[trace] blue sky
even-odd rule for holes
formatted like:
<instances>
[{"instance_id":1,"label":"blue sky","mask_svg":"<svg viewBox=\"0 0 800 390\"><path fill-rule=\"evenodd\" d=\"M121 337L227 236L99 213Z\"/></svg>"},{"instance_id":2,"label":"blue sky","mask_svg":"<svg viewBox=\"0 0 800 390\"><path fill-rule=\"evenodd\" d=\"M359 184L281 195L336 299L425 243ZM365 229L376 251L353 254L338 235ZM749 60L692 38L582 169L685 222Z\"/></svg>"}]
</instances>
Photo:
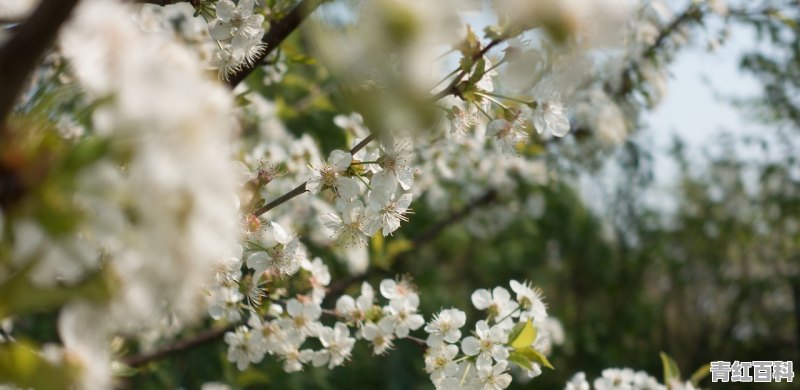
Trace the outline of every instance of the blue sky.
<instances>
[{"instance_id":1,"label":"blue sky","mask_svg":"<svg viewBox=\"0 0 800 390\"><path fill-rule=\"evenodd\" d=\"M756 40L751 30L741 27L733 29L729 41L715 51L711 52L707 51L700 40L693 46L682 51L670 68L671 76L668 85L668 94L662 103L653 110L645 115L644 120L648 127L644 136L650 140L657 151L664 151L669 145L674 135L680 136L694 152L716 139L717 134L723 131L738 135L761 132L765 129L730 103L728 98L737 97L754 97L760 93L760 86L753 77L739 70L738 66L740 55L756 46ZM669 168L664 166L664 161L659 161L660 165L657 170L661 180L668 179L671 174Z\"/></svg>"}]
</instances>

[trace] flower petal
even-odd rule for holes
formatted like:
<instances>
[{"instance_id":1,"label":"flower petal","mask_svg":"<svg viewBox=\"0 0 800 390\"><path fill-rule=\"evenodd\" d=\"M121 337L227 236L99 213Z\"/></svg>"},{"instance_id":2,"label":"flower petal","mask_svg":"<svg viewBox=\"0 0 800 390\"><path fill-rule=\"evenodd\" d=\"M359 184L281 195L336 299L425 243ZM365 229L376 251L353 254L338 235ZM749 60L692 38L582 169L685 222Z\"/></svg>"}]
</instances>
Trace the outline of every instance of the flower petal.
<instances>
[{"instance_id":1,"label":"flower petal","mask_svg":"<svg viewBox=\"0 0 800 390\"><path fill-rule=\"evenodd\" d=\"M487 308L491 305L492 301L491 293L485 289L477 289L471 296L471 300L476 309L483 310Z\"/></svg>"},{"instance_id":2,"label":"flower petal","mask_svg":"<svg viewBox=\"0 0 800 390\"><path fill-rule=\"evenodd\" d=\"M467 355L472 356L477 355L480 351L480 342L474 336L469 336L462 340L461 344L461 348L463 352Z\"/></svg>"}]
</instances>

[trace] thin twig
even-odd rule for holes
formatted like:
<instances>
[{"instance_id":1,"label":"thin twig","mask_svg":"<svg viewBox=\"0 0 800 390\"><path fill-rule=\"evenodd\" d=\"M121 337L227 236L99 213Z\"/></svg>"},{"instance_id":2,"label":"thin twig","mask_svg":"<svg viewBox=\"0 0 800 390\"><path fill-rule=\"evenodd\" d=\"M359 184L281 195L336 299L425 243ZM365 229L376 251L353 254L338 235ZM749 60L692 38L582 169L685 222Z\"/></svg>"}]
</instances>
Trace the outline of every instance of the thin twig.
<instances>
[{"instance_id":1,"label":"thin twig","mask_svg":"<svg viewBox=\"0 0 800 390\"><path fill-rule=\"evenodd\" d=\"M327 0L303 0L293 9L281 19L272 23L269 30L262 39L262 43L266 44L266 49L252 61L243 65L236 73L230 76L227 82L231 87L235 87L259 66L265 58L278 48L283 41L315 10Z\"/></svg>"},{"instance_id":2,"label":"thin twig","mask_svg":"<svg viewBox=\"0 0 800 390\"><path fill-rule=\"evenodd\" d=\"M659 49L666 43L668 38L677 31L686 23L702 16L700 5L693 4L689 6L674 19L663 29L659 33L655 40L642 54L638 59L633 60L623 69L621 77L622 82L619 85L618 89L614 91L616 95L625 95L629 93L633 90L632 79L634 73L637 72L643 61L654 56Z\"/></svg>"},{"instance_id":3,"label":"thin twig","mask_svg":"<svg viewBox=\"0 0 800 390\"><path fill-rule=\"evenodd\" d=\"M431 100L435 102L451 94L458 95L458 85L471 69L466 70L462 70L452 81L448 86L433 96ZM498 39L492 41L485 47L480 51L474 55L473 55L472 59L473 63L480 59L494 47L502 42L504 40Z\"/></svg>"},{"instance_id":4,"label":"thin twig","mask_svg":"<svg viewBox=\"0 0 800 390\"><path fill-rule=\"evenodd\" d=\"M13 25L18 24L24 22L25 18L19 17L0 17L0 25ZM3 28L8 28L8 26L3 26Z\"/></svg>"},{"instance_id":5,"label":"thin twig","mask_svg":"<svg viewBox=\"0 0 800 390\"><path fill-rule=\"evenodd\" d=\"M304 182L292 190L283 195L278 198L254 211L254 216L259 216L297 196L301 195L307 191L306 186L306 182Z\"/></svg>"},{"instance_id":6,"label":"thin twig","mask_svg":"<svg viewBox=\"0 0 800 390\"><path fill-rule=\"evenodd\" d=\"M123 363L130 367L139 367L153 361L159 360L174 353L194 348L214 341L220 338L226 333L234 330L238 324L233 324L223 328L210 329L190 337L165 345L154 351L128 357L123 359Z\"/></svg>"},{"instance_id":7,"label":"thin twig","mask_svg":"<svg viewBox=\"0 0 800 390\"><path fill-rule=\"evenodd\" d=\"M259 216L276 207L306 192L307 191L306 186L307 182L304 182L292 190L269 203L254 211L254 216ZM373 140L376 138L371 133L370 135L353 147L350 151L351 154L355 154L362 149Z\"/></svg>"}]
</instances>

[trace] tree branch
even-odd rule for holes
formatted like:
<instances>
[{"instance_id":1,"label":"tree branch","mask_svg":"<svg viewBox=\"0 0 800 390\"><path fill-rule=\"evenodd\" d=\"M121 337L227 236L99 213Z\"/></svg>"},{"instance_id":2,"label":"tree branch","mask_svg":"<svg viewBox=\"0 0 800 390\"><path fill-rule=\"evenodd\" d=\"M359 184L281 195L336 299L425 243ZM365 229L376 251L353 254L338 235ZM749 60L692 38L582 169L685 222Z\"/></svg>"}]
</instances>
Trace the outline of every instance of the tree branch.
<instances>
[{"instance_id":1,"label":"tree branch","mask_svg":"<svg viewBox=\"0 0 800 390\"><path fill-rule=\"evenodd\" d=\"M45 52L55 40L60 27L66 21L79 0L43 0L27 20L18 26L10 39L0 49L0 103L0 127L4 123L32 73L36 69L36 65Z\"/></svg>"},{"instance_id":2,"label":"tree branch","mask_svg":"<svg viewBox=\"0 0 800 390\"><path fill-rule=\"evenodd\" d=\"M307 182L304 182L292 190L269 203L254 211L253 215L259 216L276 207L306 192L307 191L306 186ZM370 135L353 147L349 152L353 155L362 149L373 140L376 138L371 133Z\"/></svg>"},{"instance_id":3,"label":"tree branch","mask_svg":"<svg viewBox=\"0 0 800 390\"><path fill-rule=\"evenodd\" d=\"M234 330L238 324L233 324L223 328L210 329L198 334L161 347L153 352L136 355L123 359L123 363L131 367L138 367L146 364L152 361L158 360L167 356L173 353L191 349L214 341L222 337L226 333Z\"/></svg>"},{"instance_id":4,"label":"tree branch","mask_svg":"<svg viewBox=\"0 0 800 390\"><path fill-rule=\"evenodd\" d=\"M642 54L638 59L633 60L623 69L621 77L622 81L614 94L619 95L626 95L633 90L633 74L638 71L642 61L654 56L659 49L667 42L667 39L680 29L685 23L702 17L702 12L699 4L691 4L665 27L659 33L655 40Z\"/></svg>"},{"instance_id":5,"label":"tree branch","mask_svg":"<svg viewBox=\"0 0 800 390\"><path fill-rule=\"evenodd\" d=\"M234 74L230 76L227 82L231 87L235 87L259 66L262 61L275 50L279 47L282 42L317 8L327 0L302 0L299 4L280 20L273 22L269 30L264 36L261 41L267 46L262 54L255 58L250 64L246 64L238 71Z\"/></svg>"},{"instance_id":6,"label":"tree branch","mask_svg":"<svg viewBox=\"0 0 800 390\"><path fill-rule=\"evenodd\" d=\"M451 94L456 95L458 94L458 85L471 69L471 66L469 70L462 70L451 82L448 86L436 94L431 98L433 102L435 102ZM503 39L496 39L491 42L479 52L472 57L472 62L478 61L480 59L494 47L501 43Z\"/></svg>"}]
</instances>

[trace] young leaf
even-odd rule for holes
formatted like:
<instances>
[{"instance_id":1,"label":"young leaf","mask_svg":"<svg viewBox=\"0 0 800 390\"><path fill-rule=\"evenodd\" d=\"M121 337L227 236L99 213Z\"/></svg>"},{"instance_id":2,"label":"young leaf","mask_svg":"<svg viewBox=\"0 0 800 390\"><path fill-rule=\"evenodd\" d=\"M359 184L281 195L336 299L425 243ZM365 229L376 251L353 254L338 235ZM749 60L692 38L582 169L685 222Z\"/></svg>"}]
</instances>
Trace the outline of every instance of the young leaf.
<instances>
[{"instance_id":1,"label":"young leaf","mask_svg":"<svg viewBox=\"0 0 800 390\"><path fill-rule=\"evenodd\" d=\"M0 344L0 378L23 388L52 389L72 389L76 381L77 369L67 364L55 365L36 352L37 347L23 340L14 343Z\"/></svg>"},{"instance_id":2,"label":"young leaf","mask_svg":"<svg viewBox=\"0 0 800 390\"><path fill-rule=\"evenodd\" d=\"M522 322L518 322L520 323L515 324L511 330L508 337L507 344L511 345L514 340L520 335L523 329L526 324Z\"/></svg>"},{"instance_id":3,"label":"young leaf","mask_svg":"<svg viewBox=\"0 0 800 390\"><path fill-rule=\"evenodd\" d=\"M695 387L699 386L699 384L704 378L710 374L710 364L705 364L699 368L691 375L690 380Z\"/></svg>"},{"instance_id":4,"label":"young leaf","mask_svg":"<svg viewBox=\"0 0 800 390\"><path fill-rule=\"evenodd\" d=\"M540 352L531 347L527 347L525 348L515 349L512 353L512 355L515 354L519 356L523 356L528 362L532 363L536 363L542 366L550 369L554 369L554 368L547 358Z\"/></svg>"},{"instance_id":5,"label":"young leaf","mask_svg":"<svg viewBox=\"0 0 800 390\"><path fill-rule=\"evenodd\" d=\"M533 325L531 320L528 320L522 327L518 334L513 338L511 342L511 346L515 349L520 349L530 347L536 339L537 335L537 330Z\"/></svg>"},{"instance_id":6,"label":"young leaf","mask_svg":"<svg viewBox=\"0 0 800 390\"><path fill-rule=\"evenodd\" d=\"M512 351L509 356L508 360L527 370L532 370L532 366L531 362L525 355L520 352L516 351Z\"/></svg>"},{"instance_id":7,"label":"young leaf","mask_svg":"<svg viewBox=\"0 0 800 390\"><path fill-rule=\"evenodd\" d=\"M660 352L660 356L662 361L664 376L664 383L670 383L674 381L680 381L681 377L680 371L676 362L667 354L663 352Z\"/></svg>"}]
</instances>

